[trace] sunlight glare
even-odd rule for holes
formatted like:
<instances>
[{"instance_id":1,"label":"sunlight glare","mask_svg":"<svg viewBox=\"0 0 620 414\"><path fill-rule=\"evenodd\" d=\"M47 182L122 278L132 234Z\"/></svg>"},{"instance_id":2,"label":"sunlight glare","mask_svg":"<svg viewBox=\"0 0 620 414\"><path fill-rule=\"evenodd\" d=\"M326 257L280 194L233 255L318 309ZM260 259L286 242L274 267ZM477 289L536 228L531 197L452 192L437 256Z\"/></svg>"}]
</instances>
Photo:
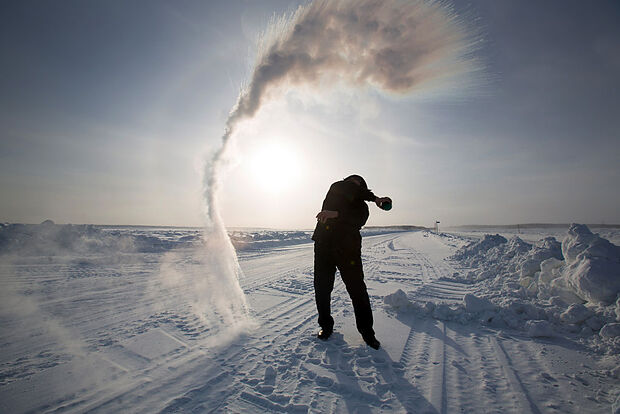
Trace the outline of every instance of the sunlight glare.
<instances>
[{"instance_id":1,"label":"sunlight glare","mask_svg":"<svg viewBox=\"0 0 620 414\"><path fill-rule=\"evenodd\" d=\"M250 171L255 181L260 188L267 192L274 193L279 193L292 187L299 180L301 169L298 156L292 148L279 144L274 143L261 148L252 155L250 161Z\"/></svg>"}]
</instances>

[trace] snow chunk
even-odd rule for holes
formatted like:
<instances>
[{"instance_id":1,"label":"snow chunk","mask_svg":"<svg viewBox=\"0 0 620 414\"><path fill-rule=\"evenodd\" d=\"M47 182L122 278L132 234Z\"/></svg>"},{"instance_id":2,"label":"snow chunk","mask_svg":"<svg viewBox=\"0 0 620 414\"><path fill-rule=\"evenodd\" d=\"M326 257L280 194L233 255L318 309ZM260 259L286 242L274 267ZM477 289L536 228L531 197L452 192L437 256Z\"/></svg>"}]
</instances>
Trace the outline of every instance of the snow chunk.
<instances>
[{"instance_id":1,"label":"snow chunk","mask_svg":"<svg viewBox=\"0 0 620 414\"><path fill-rule=\"evenodd\" d=\"M583 303L584 301L581 297L576 294L572 287L564 277L559 277L551 281L550 286L552 293L557 296L563 301L570 304L577 303Z\"/></svg>"},{"instance_id":2,"label":"snow chunk","mask_svg":"<svg viewBox=\"0 0 620 414\"><path fill-rule=\"evenodd\" d=\"M589 327L594 331L599 331L605 323L597 316L592 316L585 321L585 324Z\"/></svg>"},{"instance_id":3,"label":"snow chunk","mask_svg":"<svg viewBox=\"0 0 620 414\"><path fill-rule=\"evenodd\" d=\"M567 266L564 270L563 275L569 286L573 288L578 296L585 300L609 304L613 303L620 292L620 247L615 245L593 233L585 225L571 224L567 235L562 244L562 251L566 260Z\"/></svg>"},{"instance_id":4,"label":"snow chunk","mask_svg":"<svg viewBox=\"0 0 620 414\"><path fill-rule=\"evenodd\" d=\"M521 277L526 277L531 276L537 271L541 270L541 264L542 262L551 258L562 259L561 244L553 237L546 237L538 242L527 253L526 257L521 263Z\"/></svg>"},{"instance_id":5,"label":"snow chunk","mask_svg":"<svg viewBox=\"0 0 620 414\"><path fill-rule=\"evenodd\" d=\"M617 337L620 336L620 323L608 323L601 328L600 332L600 336L605 338L612 339Z\"/></svg>"},{"instance_id":6,"label":"snow chunk","mask_svg":"<svg viewBox=\"0 0 620 414\"><path fill-rule=\"evenodd\" d=\"M533 321L527 321L526 326L528 335L531 337L553 337L555 334L553 327L548 321L541 320Z\"/></svg>"},{"instance_id":7,"label":"snow chunk","mask_svg":"<svg viewBox=\"0 0 620 414\"><path fill-rule=\"evenodd\" d=\"M533 304L520 302L521 301L516 301L509 304L506 310L524 319L533 320L546 319L544 311L543 311Z\"/></svg>"},{"instance_id":8,"label":"snow chunk","mask_svg":"<svg viewBox=\"0 0 620 414\"><path fill-rule=\"evenodd\" d=\"M538 278L539 282L545 284L549 284L553 280L561 276L561 270L564 262L554 257L552 257L545 260L540 263L540 273Z\"/></svg>"},{"instance_id":9,"label":"snow chunk","mask_svg":"<svg viewBox=\"0 0 620 414\"><path fill-rule=\"evenodd\" d=\"M399 289L397 291L384 297L384 303L393 307L394 309L399 310L406 309L410 307L411 303L407 297L406 293L403 290Z\"/></svg>"},{"instance_id":10,"label":"snow chunk","mask_svg":"<svg viewBox=\"0 0 620 414\"><path fill-rule=\"evenodd\" d=\"M593 315L593 312L586 307L582 304L571 304L567 310L563 312L560 316L560 320L564 323L569 324L581 324Z\"/></svg>"},{"instance_id":11,"label":"snow chunk","mask_svg":"<svg viewBox=\"0 0 620 414\"><path fill-rule=\"evenodd\" d=\"M497 307L486 298L479 298L472 294L466 294L463 299L464 306L466 311L470 313L477 313L489 310L493 310Z\"/></svg>"}]
</instances>

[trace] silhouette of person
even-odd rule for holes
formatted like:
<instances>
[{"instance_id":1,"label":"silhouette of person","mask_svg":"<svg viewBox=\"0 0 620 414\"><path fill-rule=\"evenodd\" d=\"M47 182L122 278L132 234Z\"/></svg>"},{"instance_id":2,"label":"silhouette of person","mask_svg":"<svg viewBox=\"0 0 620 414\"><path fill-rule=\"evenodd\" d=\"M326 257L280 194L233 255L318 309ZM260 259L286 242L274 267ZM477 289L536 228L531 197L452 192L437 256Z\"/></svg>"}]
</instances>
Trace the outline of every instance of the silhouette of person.
<instances>
[{"instance_id":1,"label":"silhouette of person","mask_svg":"<svg viewBox=\"0 0 620 414\"><path fill-rule=\"evenodd\" d=\"M314 280L315 296L318 314L318 322L321 328L318 334L318 339L327 340L333 331L334 321L331 315L331 295L334 285L336 268L338 269L352 301L357 328L366 343L374 349L379 349L380 343L375 336L371 306L364 278L361 257L361 239L360 230L369 217L369 211L365 201L373 201L380 207L385 206L389 203L391 209L391 199L387 197L377 197L368 188L364 179L358 175L353 175L332 184L323 202L321 211L317 215L317 224L312 237L314 241Z\"/></svg>"}]
</instances>

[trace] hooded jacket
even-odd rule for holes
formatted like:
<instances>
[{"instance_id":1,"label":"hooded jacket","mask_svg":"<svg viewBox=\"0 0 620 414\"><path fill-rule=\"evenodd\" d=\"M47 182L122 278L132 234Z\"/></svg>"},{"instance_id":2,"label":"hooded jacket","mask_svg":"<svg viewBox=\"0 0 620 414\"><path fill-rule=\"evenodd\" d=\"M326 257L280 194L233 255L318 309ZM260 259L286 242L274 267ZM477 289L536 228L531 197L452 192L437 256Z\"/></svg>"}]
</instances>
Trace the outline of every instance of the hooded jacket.
<instances>
[{"instance_id":1,"label":"hooded jacket","mask_svg":"<svg viewBox=\"0 0 620 414\"><path fill-rule=\"evenodd\" d=\"M338 217L333 219L328 219L325 223L317 222L312 239L316 242L326 241L331 239L344 237L353 233L359 234L359 230L364 226L369 216L369 211L365 201L374 201L376 197L365 185L365 181L361 186L350 180L342 180L332 184L322 204L322 210L338 211Z\"/></svg>"}]
</instances>

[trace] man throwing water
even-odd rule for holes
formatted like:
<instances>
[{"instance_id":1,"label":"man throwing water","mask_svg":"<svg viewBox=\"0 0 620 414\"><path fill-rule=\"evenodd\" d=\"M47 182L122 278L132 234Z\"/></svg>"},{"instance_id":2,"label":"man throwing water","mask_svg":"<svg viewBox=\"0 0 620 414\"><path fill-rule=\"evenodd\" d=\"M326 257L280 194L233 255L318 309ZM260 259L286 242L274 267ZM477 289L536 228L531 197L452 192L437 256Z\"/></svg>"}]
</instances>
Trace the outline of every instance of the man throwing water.
<instances>
[{"instance_id":1,"label":"man throwing water","mask_svg":"<svg viewBox=\"0 0 620 414\"><path fill-rule=\"evenodd\" d=\"M364 179L358 175L353 175L332 184L323 202L322 209L316 216L318 221L312 238L315 242L314 271L314 280L315 296L319 318L318 322L321 328L318 334L318 339L327 340L333 331L334 321L330 312L331 295L335 279L335 271L339 270L353 304L357 328L366 343L374 349L379 349L380 343L375 336L371 306L364 279L361 257L361 239L360 230L369 217L369 211L365 201L373 201L381 208L387 210L391 209L391 199L387 197L376 197L368 188Z\"/></svg>"}]
</instances>

